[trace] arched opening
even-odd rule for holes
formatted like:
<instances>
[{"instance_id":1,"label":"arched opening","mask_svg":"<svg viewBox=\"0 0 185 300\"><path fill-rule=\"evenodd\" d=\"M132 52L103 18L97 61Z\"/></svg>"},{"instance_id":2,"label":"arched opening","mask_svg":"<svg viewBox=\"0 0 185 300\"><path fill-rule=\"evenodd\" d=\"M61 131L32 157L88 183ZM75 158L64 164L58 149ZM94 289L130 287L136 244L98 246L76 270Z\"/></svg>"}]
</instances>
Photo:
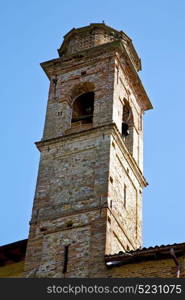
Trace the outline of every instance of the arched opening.
<instances>
[{"instance_id":1,"label":"arched opening","mask_svg":"<svg viewBox=\"0 0 185 300\"><path fill-rule=\"evenodd\" d=\"M93 122L93 118L94 102L94 92L89 92L85 93L76 98L73 104L72 113L72 123L79 122L81 122L81 124L88 124Z\"/></svg>"},{"instance_id":2,"label":"arched opening","mask_svg":"<svg viewBox=\"0 0 185 300\"><path fill-rule=\"evenodd\" d=\"M123 109L122 124L122 136L126 136L125 137L129 135L129 121L131 113L130 107L129 107L127 103L125 105L124 103Z\"/></svg>"},{"instance_id":3,"label":"arched opening","mask_svg":"<svg viewBox=\"0 0 185 300\"><path fill-rule=\"evenodd\" d=\"M123 110L122 119L122 129L121 133L124 139L124 141L130 153L133 153L133 125L134 127L133 118L133 114L129 104L127 100L125 98L124 100Z\"/></svg>"}]
</instances>

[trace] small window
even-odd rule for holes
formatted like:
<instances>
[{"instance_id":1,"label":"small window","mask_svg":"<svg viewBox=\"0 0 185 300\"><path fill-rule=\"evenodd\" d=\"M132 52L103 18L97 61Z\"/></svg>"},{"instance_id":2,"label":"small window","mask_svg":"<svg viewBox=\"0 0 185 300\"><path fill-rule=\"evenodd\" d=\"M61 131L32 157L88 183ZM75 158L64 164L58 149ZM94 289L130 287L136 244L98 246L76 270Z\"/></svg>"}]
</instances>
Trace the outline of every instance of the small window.
<instances>
[{"instance_id":1,"label":"small window","mask_svg":"<svg viewBox=\"0 0 185 300\"><path fill-rule=\"evenodd\" d=\"M58 79L57 78L53 78L55 79L52 79L52 81L55 87L57 84Z\"/></svg>"},{"instance_id":2,"label":"small window","mask_svg":"<svg viewBox=\"0 0 185 300\"><path fill-rule=\"evenodd\" d=\"M142 129L143 125L142 127L143 122L143 118L142 113L140 113L139 122L139 129L142 130Z\"/></svg>"},{"instance_id":3,"label":"small window","mask_svg":"<svg viewBox=\"0 0 185 300\"><path fill-rule=\"evenodd\" d=\"M126 208L127 194L127 187L124 183L124 208Z\"/></svg>"},{"instance_id":4,"label":"small window","mask_svg":"<svg viewBox=\"0 0 185 300\"><path fill-rule=\"evenodd\" d=\"M44 232L48 230L47 229L46 227L41 227L40 230L40 232Z\"/></svg>"},{"instance_id":5,"label":"small window","mask_svg":"<svg viewBox=\"0 0 185 300\"><path fill-rule=\"evenodd\" d=\"M68 228L72 228L73 224L71 221L67 223L66 227Z\"/></svg>"},{"instance_id":6,"label":"small window","mask_svg":"<svg viewBox=\"0 0 185 300\"><path fill-rule=\"evenodd\" d=\"M119 68L120 67L116 66L116 79L117 85L119 82Z\"/></svg>"},{"instance_id":7,"label":"small window","mask_svg":"<svg viewBox=\"0 0 185 300\"><path fill-rule=\"evenodd\" d=\"M110 175L110 181L113 185L113 179Z\"/></svg>"},{"instance_id":8,"label":"small window","mask_svg":"<svg viewBox=\"0 0 185 300\"><path fill-rule=\"evenodd\" d=\"M64 275L67 271L68 261L68 257L69 245L65 245L67 246L64 246L64 260L63 269L63 273Z\"/></svg>"}]
</instances>

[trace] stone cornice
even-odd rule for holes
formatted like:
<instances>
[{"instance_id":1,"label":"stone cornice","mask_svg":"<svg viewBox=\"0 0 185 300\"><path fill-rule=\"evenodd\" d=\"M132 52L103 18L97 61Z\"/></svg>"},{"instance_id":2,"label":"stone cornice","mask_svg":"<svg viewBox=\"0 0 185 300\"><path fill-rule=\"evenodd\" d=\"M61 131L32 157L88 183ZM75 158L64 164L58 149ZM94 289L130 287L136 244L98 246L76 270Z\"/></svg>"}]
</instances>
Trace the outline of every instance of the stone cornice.
<instances>
[{"instance_id":1,"label":"stone cornice","mask_svg":"<svg viewBox=\"0 0 185 300\"><path fill-rule=\"evenodd\" d=\"M66 73L66 69L73 69L79 67L80 65L84 65L84 58L87 64L90 59L94 58L94 63L102 60L102 55L105 55L106 52L114 52L110 54L107 53L107 57L111 57L115 56L119 63L131 86L143 108L143 110L148 110L153 108L153 107L149 99L140 79L132 63L122 42L118 40L98 46L84 50L74 54L68 56L62 57L41 63L41 66L50 80L52 76L53 76L60 72L61 72L62 67ZM123 54L127 59L127 67L123 66L120 58ZM117 53L116 55L115 50Z\"/></svg>"},{"instance_id":2,"label":"stone cornice","mask_svg":"<svg viewBox=\"0 0 185 300\"><path fill-rule=\"evenodd\" d=\"M141 171L137 163L133 157L129 152L126 147L120 134L115 123L111 123L103 125L102 125L88 129L84 130L84 131L67 134L66 135L46 140L42 140L38 142L35 143L37 147L41 152L46 149L50 146L54 144L59 143L66 140L79 138L80 137L88 136L92 133L104 133L105 135L105 130L108 134L110 130L112 132L111 133L117 142L124 156L134 173L137 179L142 187L146 187L148 184Z\"/></svg>"},{"instance_id":3,"label":"stone cornice","mask_svg":"<svg viewBox=\"0 0 185 300\"><path fill-rule=\"evenodd\" d=\"M114 51L118 48L122 46L120 41L114 41L109 43L108 43L97 46L91 48L85 49L76 53L68 55L47 61L40 64L43 69L50 80L51 78L50 71L50 67L55 69L59 66L60 68L67 63L71 64L72 61L73 63L73 68L75 65L79 65L84 63L83 59L87 60L93 57L96 60L101 60L102 58L102 54L106 55L105 54L105 52L110 51Z\"/></svg>"},{"instance_id":4,"label":"stone cornice","mask_svg":"<svg viewBox=\"0 0 185 300\"><path fill-rule=\"evenodd\" d=\"M137 163L133 157L127 149L127 147L126 147L119 131L115 123L112 131L112 134L119 146L125 158L133 171L133 172L140 183L142 187L146 187L148 184L141 171Z\"/></svg>"},{"instance_id":5,"label":"stone cornice","mask_svg":"<svg viewBox=\"0 0 185 300\"><path fill-rule=\"evenodd\" d=\"M128 83L131 87L131 88L135 93L137 98L142 105L143 106L143 110L146 110L153 109L153 107L148 96L138 75L129 58L124 48L122 48L122 53L120 53L121 55L116 54L116 58L118 62L120 67L121 67L123 72L126 76L128 81ZM128 58L129 59L127 61L129 69L128 67L126 72L126 70L122 63L120 58L121 56L122 55L127 56ZM130 78L131 77L133 78Z\"/></svg>"}]
</instances>

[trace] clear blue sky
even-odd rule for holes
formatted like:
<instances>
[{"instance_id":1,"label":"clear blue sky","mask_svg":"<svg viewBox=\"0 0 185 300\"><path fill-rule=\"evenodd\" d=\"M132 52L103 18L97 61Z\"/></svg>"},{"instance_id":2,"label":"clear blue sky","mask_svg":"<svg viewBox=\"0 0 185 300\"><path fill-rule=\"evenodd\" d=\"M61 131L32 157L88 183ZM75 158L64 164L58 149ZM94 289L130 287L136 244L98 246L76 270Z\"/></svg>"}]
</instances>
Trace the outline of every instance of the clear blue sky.
<instances>
[{"instance_id":1,"label":"clear blue sky","mask_svg":"<svg viewBox=\"0 0 185 300\"><path fill-rule=\"evenodd\" d=\"M100 22L104 20L106 24L124 32L131 37L141 59L143 68L140 74L141 78L155 109L145 113L144 168L144 174L150 185L144 190L143 211L143 237L145 246L165 244L185 241L184 229L185 225L185 198L184 194L185 182L185 98L184 94L185 78L185 0L179 0L95 0L91 1L79 0L35 0L29 1L18 0L1 1L0 8L0 26L1 30L0 63L1 68L0 77L1 86L0 90L1 108L0 124L1 132L1 168L0 177L1 191L0 228L0 245L27 238L36 181L39 158L39 153L33 143L41 139L43 129L49 82L38 63L57 57L57 49L62 42L63 36L74 27L81 27L94 22Z\"/></svg>"}]
</instances>

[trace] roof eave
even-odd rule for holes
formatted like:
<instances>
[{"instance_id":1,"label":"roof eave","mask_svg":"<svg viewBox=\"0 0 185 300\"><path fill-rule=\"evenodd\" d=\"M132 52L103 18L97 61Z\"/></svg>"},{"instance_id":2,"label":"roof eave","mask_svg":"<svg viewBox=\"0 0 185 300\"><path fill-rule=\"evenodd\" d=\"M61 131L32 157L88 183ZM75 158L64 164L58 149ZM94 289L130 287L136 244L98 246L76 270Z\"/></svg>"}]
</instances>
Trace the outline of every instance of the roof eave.
<instances>
[{"instance_id":1,"label":"roof eave","mask_svg":"<svg viewBox=\"0 0 185 300\"><path fill-rule=\"evenodd\" d=\"M140 249L133 251L127 252L120 254L109 255L105 256L105 260L106 264L109 263L113 262L112 266L110 267L120 266L125 264L136 263L144 261L153 260L167 259L171 258L170 249L174 249L176 256L179 257L185 255L185 243L181 243L179 244L175 244L163 246L159 246ZM118 262L115 264L113 263Z\"/></svg>"}]
</instances>

